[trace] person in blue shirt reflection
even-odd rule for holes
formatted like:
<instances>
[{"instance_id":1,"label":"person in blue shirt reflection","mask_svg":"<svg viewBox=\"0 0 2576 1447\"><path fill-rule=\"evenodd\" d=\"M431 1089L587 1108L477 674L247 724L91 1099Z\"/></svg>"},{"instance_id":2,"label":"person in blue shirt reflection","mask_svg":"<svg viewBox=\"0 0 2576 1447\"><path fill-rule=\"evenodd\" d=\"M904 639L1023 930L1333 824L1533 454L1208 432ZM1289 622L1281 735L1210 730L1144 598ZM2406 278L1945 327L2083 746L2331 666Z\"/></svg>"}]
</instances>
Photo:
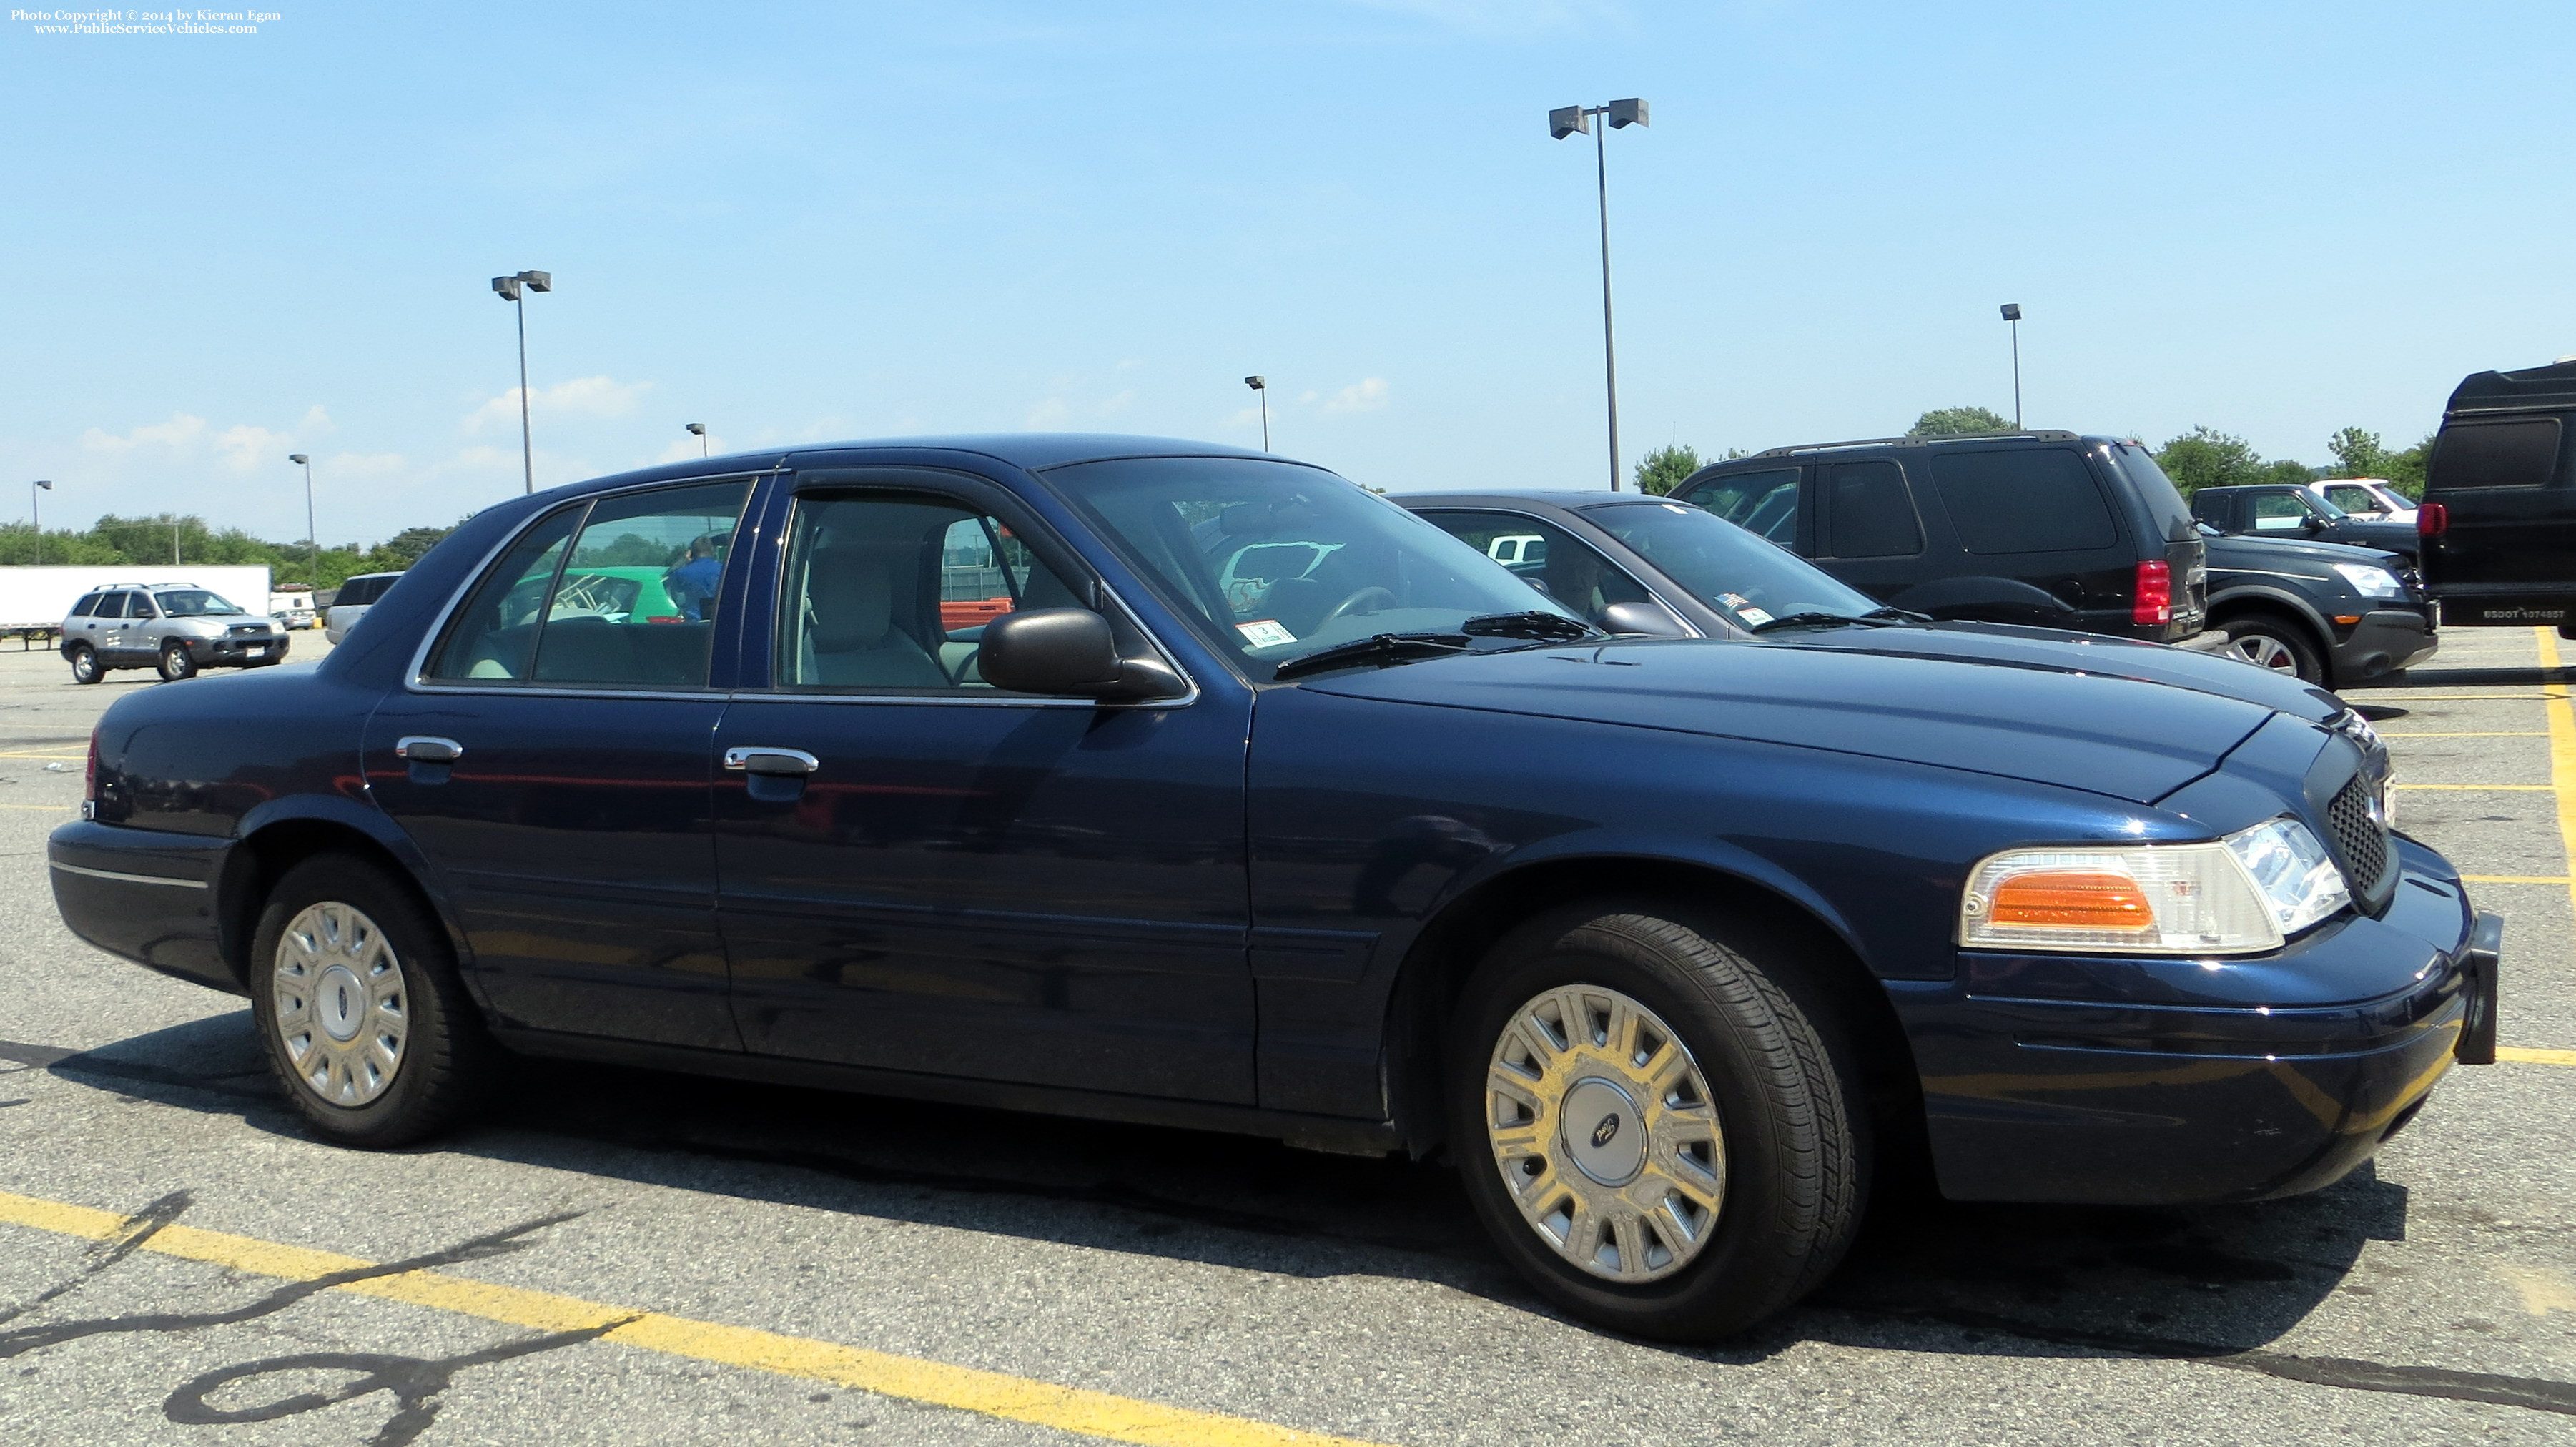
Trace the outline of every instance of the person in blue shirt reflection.
<instances>
[{"instance_id":1,"label":"person in blue shirt reflection","mask_svg":"<svg viewBox=\"0 0 2576 1447\"><path fill-rule=\"evenodd\" d=\"M709 538L701 537L688 544L686 559L665 573L664 588L683 618L691 622L707 621L720 586L722 565Z\"/></svg>"}]
</instances>

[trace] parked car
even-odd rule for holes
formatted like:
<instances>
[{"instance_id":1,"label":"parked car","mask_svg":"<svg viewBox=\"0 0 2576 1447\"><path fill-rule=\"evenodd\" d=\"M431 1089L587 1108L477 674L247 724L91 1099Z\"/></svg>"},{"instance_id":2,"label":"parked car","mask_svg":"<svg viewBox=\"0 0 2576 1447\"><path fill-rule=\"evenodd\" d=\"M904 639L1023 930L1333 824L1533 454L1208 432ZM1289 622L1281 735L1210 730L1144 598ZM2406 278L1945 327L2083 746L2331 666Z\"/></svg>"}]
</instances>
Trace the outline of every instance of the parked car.
<instances>
[{"instance_id":1,"label":"parked car","mask_svg":"<svg viewBox=\"0 0 2576 1447\"><path fill-rule=\"evenodd\" d=\"M2416 521L2417 506L2385 478L2337 478L2308 483L2310 491L2347 514L2362 519L2397 523L2412 527Z\"/></svg>"},{"instance_id":2,"label":"parked car","mask_svg":"<svg viewBox=\"0 0 2576 1447\"><path fill-rule=\"evenodd\" d=\"M2351 516L2307 486L2290 483L2199 488L2190 497L2194 518L2226 534L2289 538L2372 548L2400 554L2412 562L2421 549L2414 525Z\"/></svg>"},{"instance_id":3,"label":"parked car","mask_svg":"<svg viewBox=\"0 0 2576 1447\"><path fill-rule=\"evenodd\" d=\"M256 617L219 595L187 582L107 586L80 597L61 626L59 647L77 683L96 684L114 669L154 667L166 681L185 679L208 667L260 667L283 661L290 645L283 629L272 619Z\"/></svg>"},{"instance_id":4,"label":"parked car","mask_svg":"<svg viewBox=\"0 0 2576 1447\"><path fill-rule=\"evenodd\" d=\"M403 574L397 573L379 573L354 576L347 579L333 595L325 612L325 635L333 645L338 645L369 609Z\"/></svg>"},{"instance_id":5,"label":"parked car","mask_svg":"<svg viewBox=\"0 0 2576 1447\"><path fill-rule=\"evenodd\" d=\"M1327 471L1259 453L1151 439L1026 434L836 447L661 467L500 503L440 542L321 665L122 697L99 723L84 814L49 840L56 902L80 937L159 971L245 995L282 1088L318 1136L367 1148L421 1140L461 1117L509 1051L1276 1137L1320 1149L1448 1154L1500 1251L1562 1308L1629 1333L1691 1339L1740 1330L1814 1286L1853 1238L1878 1155L1922 1156L1958 1199L2146 1203L2261 1200L2338 1180L2409 1119L2450 1062L2492 1059L2497 930L2441 855L2387 828L2387 749L2332 696L2230 660L2125 644L1891 627L1940 645L1923 657L1817 646L1606 637L1479 550ZM552 609L561 581L603 561L743 528L761 548L717 548L720 624ZM967 631L940 626L959 540L987 539L1013 608ZM1263 543L1325 555L1238 593L1220 565ZM2104 672L2111 657L2155 660L2157 682Z\"/></svg>"},{"instance_id":6,"label":"parked car","mask_svg":"<svg viewBox=\"0 0 2576 1447\"><path fill-rule=\"evenodd\" d=\"M1935 617L2035 625L2216 650L2226 639L2205 629L2204 545L2179 494L2145 449L2131 443L2058 430L1948 438L1898 438L1784 447L1700 469L1671 493L1786 546L1886 605Z\"/></svg>"},{"instance_id":7,"label":"parked car","mask_svg":"<svg viewBox=\"0 0 2576 1447\"><path fill-rule=\"evenodd\" d=\"M2418 516L2427 584L2454 626L2557 626L2562 636L2576 637L2576 424L2576 356L2548 366L2474 374L2461 382L2448 401L2429 464L2425 499Z\"/></svg>"},{"instance_id":8,"label":"parked car","mask_svg":"<svg viewBox=\"0 0 2576 1447\"><path fill-rule=\"evenodd\" d=\"M318 616L312 608L290 608L271 611L270 617L283 629L292 631L309 629L317 625Z\"/></svg>"},{"instance_id":9,"label":"parked car","mask_svg":"<svg viewBox=\"0 0 2576 1447\"><path fill-rule=\"evenodd\" d=\"M2230 650L2247 660L2334 689L2374 682L2432 657L2438 649L2439 612L2409 559L2385 551L2262 536L2228 536L2207 527L2210 621L2230 634Z\"/></svg>"}]
</instances>

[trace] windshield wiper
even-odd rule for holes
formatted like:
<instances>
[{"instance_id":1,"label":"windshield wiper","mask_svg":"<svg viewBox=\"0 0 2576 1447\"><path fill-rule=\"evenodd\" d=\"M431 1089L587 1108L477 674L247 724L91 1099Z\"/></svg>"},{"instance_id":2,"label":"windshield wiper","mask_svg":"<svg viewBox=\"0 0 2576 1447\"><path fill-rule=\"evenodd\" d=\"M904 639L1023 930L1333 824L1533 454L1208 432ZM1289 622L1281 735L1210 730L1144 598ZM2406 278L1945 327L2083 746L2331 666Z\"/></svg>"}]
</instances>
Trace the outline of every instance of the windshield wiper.
<instances>
[{"instance_id":1,"label":"windshield wiper","mask_svg":"<svg viewBox=\"0 0 2576 1447\"><path fill-rule=\"evenodd\" d=\"M1460 633L1473 636L1526 638L1553 641L1565 641L1596 636L1599 631L1577 619L1545 611L1533 610L1471 617L1460 625Z\"/></svg>"},{"instance_id":2,"label":"windshield wiper","mask_svg":"<svg viewBox=\"0 0 2576 1447\"><path fill-rule=\"evenodd\" d=\"M1751 626L1750 631L1759 634L1794 626L1887 626L1903 616L1894 610L1881 609L1865 615L1853 616L1817 611L1800 612L1773 618Z\"/></svg>"},{"instance_id":3,"label":"windshield wiper","mask_svg":"<svg viewBox=\"0 0 2576 1447\"><path fill-rule=\"evenodd\" d=\"M1285 679L1357 663L1377 662L1380 666L1471 651L1471 640L1465 633L1388 633L1337 645L1281 663L1274 672L1274 678Z\"/></svg>"}]
</instances>

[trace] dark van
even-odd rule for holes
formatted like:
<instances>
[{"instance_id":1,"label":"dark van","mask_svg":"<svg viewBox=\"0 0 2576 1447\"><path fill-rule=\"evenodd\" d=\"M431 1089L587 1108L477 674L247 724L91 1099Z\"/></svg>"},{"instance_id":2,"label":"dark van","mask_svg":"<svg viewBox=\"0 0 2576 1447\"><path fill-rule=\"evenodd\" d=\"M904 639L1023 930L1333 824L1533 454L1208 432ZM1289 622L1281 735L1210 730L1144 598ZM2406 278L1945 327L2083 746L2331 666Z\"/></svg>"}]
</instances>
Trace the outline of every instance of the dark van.
<instances>
[{"instance_id":1,"label":"dark van","mask_svg":"<svg viewBox=\"0 0 2576 1447\"><path fill-rule=\"evenodd\" d=\"M1833 576L1889 605L1933 617L2045 626L2214 649L2225 644L2224 633L2204 633L2207 582L2205 545L2186 503L2146 450L2132 442L2052 430L1956 437L1894 438L1776 448L1702 469L1673 490L1674 500L1695 503L1808 557Z\"/></svg>"},{"instance_id":2,"label":"dark van","mask_svg":"<svg viewBox=\"0 0 2576 1447\"><path fill-rule=\"evenodd\" d=\"M2424 576L2442 610L2442 622L2456 626L2557 626L2565 637L2576 622L2576 453L2576 356L2543 367L2479 373L2465 378L2450 397L2429 465L2425 498L2418 512Z\"/></svg>"}]
</instances>

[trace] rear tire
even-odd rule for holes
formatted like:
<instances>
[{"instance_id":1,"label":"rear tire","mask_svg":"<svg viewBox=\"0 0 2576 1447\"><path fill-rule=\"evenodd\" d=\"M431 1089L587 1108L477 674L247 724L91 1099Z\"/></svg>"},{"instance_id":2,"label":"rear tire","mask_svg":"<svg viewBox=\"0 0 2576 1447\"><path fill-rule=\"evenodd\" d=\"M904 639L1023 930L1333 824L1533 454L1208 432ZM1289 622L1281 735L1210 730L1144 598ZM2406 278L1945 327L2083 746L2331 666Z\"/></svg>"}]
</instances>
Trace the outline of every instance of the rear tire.
<instances>
[{"instance_id":1,"label":"rear tire","mask_svg":"<svg viewBox=\"0 0 2576 1447\"><path fill-rule=\"evenodd\" d=\"M289 869L268 897L254 935L249 984L257 1030L286 1095L319 1136L341 1145L386 1149L409 1144L448 1128L477 1104L497 1069L498 1054L461 982L445 933L409 888L379 867L347 855L327 854L306 859Z\"/></svg>"},{"instance_id":2,"label":"rear tire","mask_svg":"<svg viewBox=\"0 0 2576 1447\"><path fill-rule=\"evenodd\" d=\"M2241 660L2317 685L2325 684L2325 668L2317 646L2301 627L2274 619L2260 616L2225 622L2230 638L2227 651Z\"/></svg>"},{"instance_id":3,"label":"rear tire","mask_svg":"<svg viewBox=\"0 0 2576 1447\"><path fill-rule=\"evenodd\" d=\"M100 662L95 649L85 643L72 647L68 659L73 679L76 684L89 685L101 682L106 671Z\"/></svg>"},{"instance_id":4,"label":"rear tire","mask_svg":"<svg viewBox=\"0 0 2576 1447\"><path fill-rule=\"evenodd\" d=\"M158 675L165 681L180 681L196 676L199 668L183 643L173 640L164 644L159 653L157 667Z\"/></svg>"},{"instance_id":5,"label":"rear tire","mask_svg":"<svg viewBox=\"0 0 2576 1447\"><path fill-rule=\"evenodd\" d=\"M1447 1058L1452 1143L1471 1201L1494 1242L1541 1294L1570 1313L1616 1331L1652 1339L1705 1340L1742 1332L1806 1294L1839 1263L1862 1219L1868 1146L1857 1081L1847 1078L1824 1013L1800 1004L1794 951L1756 923L1650 903L1591 902L1539 917L1497 944L1465 985Z\"/></svg>"}]
</instances>

